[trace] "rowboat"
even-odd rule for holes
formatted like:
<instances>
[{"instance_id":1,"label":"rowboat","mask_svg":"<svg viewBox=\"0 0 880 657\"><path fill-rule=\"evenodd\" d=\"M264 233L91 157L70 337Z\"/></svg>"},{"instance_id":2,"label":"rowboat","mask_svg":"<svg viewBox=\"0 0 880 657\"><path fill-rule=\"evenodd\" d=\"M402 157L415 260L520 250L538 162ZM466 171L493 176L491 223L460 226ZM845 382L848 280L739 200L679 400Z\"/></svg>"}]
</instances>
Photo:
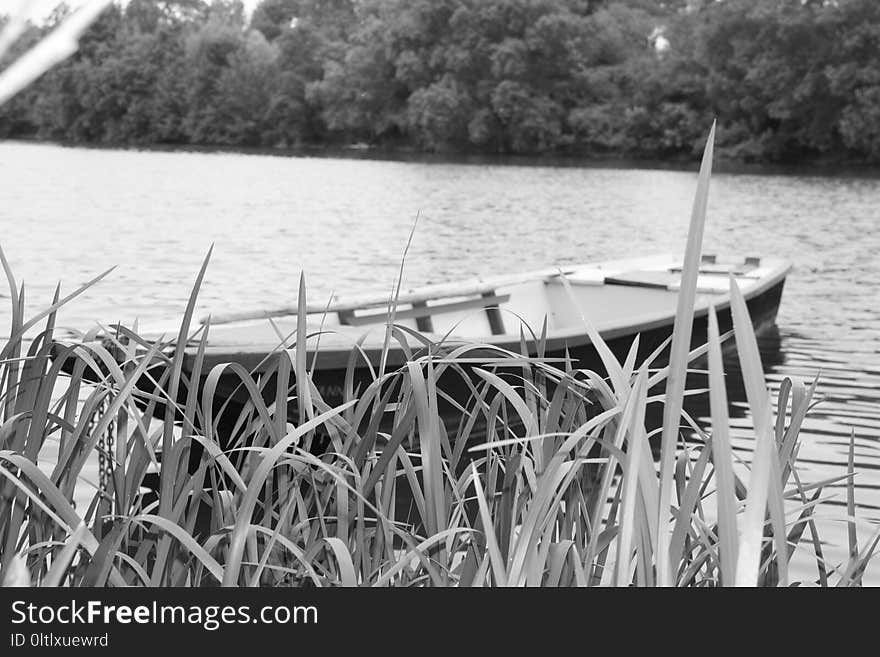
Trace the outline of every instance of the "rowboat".
<instances>
[{"instance_id":1,"label":"rowboat","mask_svg":"<svg viewBox=\"0 0 880 657\"><path fill-rule=\"evenodd\" d=\"M202 319L208 330L203 345L198 334L186 345L182 365L187 380L198 369L200 394L211 371L224 364L237 363L261 381L263 398L270 403L276 400L273 375L278 362L276 355L296 342L298 317L305 313L306 364L319 397L330 407L343 401L347 388L354 392L366 389L380 372L393 373L426 352L448 353L466 345L468 368L504 354L542 354L543 359L566 359L572 367L605 371L585 327L589 321L621 362L639 335L637 363L654 352L672 333L682 276L681 256L653 255L434 285L399 291L392 304L389 293L334 299L325 305L294 304L276 309L212 314ZM758 333L774 323L790 263L773 257L702 255L698 278L692 341L694 347L706 341L708 309L714 306L722 332L732 327L729 292L732 278L746 301L753 326ZM216 407L228 406L227 418L235 418L249 396L234 368L226 368L211 382ZM440 379L446 397L465 407L472 390L460 374ZM151 390L171 361L167 359L149 370L149 378L137 384ZM390 322L396 327L393 339L386 339ZM116 349L120 362L127 355ZM154 410L164 415L161 403Z\"/></svg>"},{"instance_id":2,"label":"rowboat","mask_svg":"<svg viewBox=\"0 0 880 657\"><path fill-rule=\"evenodd\" d=\"M421 287L400 292L392 305L388 293L336 299L325 305L306 305L307 363L321 398L330 405L342 401L347 368L353 370L353 387L366 386L382 366L386 372L400 367L428 343L451 350L460 345L483 345L479 353L522 352L523 346L533 355L541 344L545 358L570 358L575 367L602 369L586 330L585 319L592 324L618 358L624 359L638 333L640 359L648 355L671 334L681 282L681 256L653 255ZM714 305L722 332L730 328L729 287L734 278L746 301L756 331L774 323L790 263L776 258L703 255L698 278L693 335L694 346L705 341L708 308ZM267 311L219 313L212 316L201 369L205 376L215 365L237 362L254 373L273 366L270 355L296 338L298 304ZM199 349L194 343L186 349L183 370L191 373ZM236 376L226 381L221 377L217 390L220 397L240 386ZM386 330L389 320L403 329L386 345Z\"/></svg>"}]
</instances>

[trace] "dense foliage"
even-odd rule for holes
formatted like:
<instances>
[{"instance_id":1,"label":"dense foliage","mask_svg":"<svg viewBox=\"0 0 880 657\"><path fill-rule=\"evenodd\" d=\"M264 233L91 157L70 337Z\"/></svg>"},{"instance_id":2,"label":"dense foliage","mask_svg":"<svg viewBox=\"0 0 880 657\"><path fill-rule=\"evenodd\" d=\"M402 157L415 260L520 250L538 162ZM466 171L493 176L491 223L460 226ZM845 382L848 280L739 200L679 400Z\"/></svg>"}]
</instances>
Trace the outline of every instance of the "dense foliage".
<instances>
[{"instance_id":1,"label":"dense foliage","mask_svg":"<svg viewBox=\"0 0 880 657\"><path fill-rule=\"evenodd\" d=\"M248 19L239 2L228 0L133 0L109 9L87 34L78 53L0 110L0 137L31 137L83 143L144 144L192 144L257 147L364 144L432 151L694 158L708 123L719 118L719 148L725 156L754 161L880 161L880 4L873 0L680 0L665 2L649 0L264 0ZM63 16L62 8L46 26L32 27L10 56L18 55Z\"/></svg>"}]
</instances>

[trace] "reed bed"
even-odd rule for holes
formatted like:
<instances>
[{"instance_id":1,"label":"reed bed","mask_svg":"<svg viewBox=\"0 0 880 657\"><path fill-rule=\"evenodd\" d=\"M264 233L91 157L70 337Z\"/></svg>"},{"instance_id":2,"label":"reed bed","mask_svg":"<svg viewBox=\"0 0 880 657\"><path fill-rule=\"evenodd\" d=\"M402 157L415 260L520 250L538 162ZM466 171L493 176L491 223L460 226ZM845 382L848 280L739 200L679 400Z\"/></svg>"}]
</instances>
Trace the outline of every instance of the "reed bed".
<instances>
[{"instance_id":1,"label":"reed bed","mask_svg":"<svg viewBox=\"0 0 880 657\"><path fill-rule=\"evenodd\" d=\"M797 465L800 427L813 401L816 383L785 379L775 400L768 392L747 307L731 279L735 348L743 373L754 431L754 451L746 465L731 450L722 344L713 310L710 314L708 343L692 349L691 328L712 161L713 127L701 167L673 337L645 362L636 363L638 338L622 363L611 353L584 313L583 321L603 362L602 372L544 359L542 331L536 331L537 353L499 352L475 366L469 356L486 345L447 346L393 324L394 295L385 345L400 344L411 356L401 369L378 368L366 389L351 386L354 350L342 404L328 405L313 382L305 348L305 283L300 286L298 331L269 358L269 368L257 374L232 363L201 371L210 325L193 326L193 310L210 255L203 263L175 339L156 344L123 327L106 327L72 340L55 335L57 309L107 273L32 318L24 319L24 295L0 250L12 301L11 333L0 354L0 577L5 585L80 586L718 586L859 585L880 538L857 536L852 469L829 481L801 482ZM827 563L813 515L828 486L846 483L849 559L842 564ZM698 358L708 368L711 426L705 430L682 410L688 373ZM240 407L224 406L216 385L223 373L238 375L248 400ZM807 550L816 564L815 579L793 582L788 564L795 550ZM104 465L88 504L73 504L96 453ZM465 405L451 400L444 390L442 376L457 375L470 383L471 397ZM192 373L183 372L183 347L199 345ZM663 428L646 427L647 408L662 406ZM275 396L263 395L270 378L278 382Z\"/></svg>"}]
</instances>

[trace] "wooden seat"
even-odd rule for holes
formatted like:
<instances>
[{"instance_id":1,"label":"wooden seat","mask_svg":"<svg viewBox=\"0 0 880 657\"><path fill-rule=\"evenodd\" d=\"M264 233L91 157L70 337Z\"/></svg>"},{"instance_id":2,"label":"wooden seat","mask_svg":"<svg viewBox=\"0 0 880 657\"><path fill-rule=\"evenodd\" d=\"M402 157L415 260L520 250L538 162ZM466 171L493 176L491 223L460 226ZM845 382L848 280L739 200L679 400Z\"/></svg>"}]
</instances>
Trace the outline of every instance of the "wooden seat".
<instances>
[{"instance_id":1,"label":"wooden seat","mask_svg":"<svg viewBox=\"0 0 880 657\"><path fill-rule=\"evenodd\" d=\"M508 301L511 295L498 295L493 292L483 292L480 297L458 301L428 305L427 300L423 300L411 302L411 308L398 309L395 314L395 320L415 319L419 330L425 332L433 332L431 317L434 315L482 308L486 311L493 336L504 334L503 321L498 306ZM348 308L338 311L340 324L356 326L385 322L388 315L387 310L380 312L359 315L355 313L355 309Z\"/></svg>"},{"instance_id":2,"label":"wooden seat","mask_svg":"<svg viewBox=\"0 0 880 657\"><path fill-rule=\"evenodd\" d=\"M642 287L666 289L674 282L679 280L681 275L675 276L671 272L653 271L631 271L605 277L604 281L606 285L616 285Z\"/></svg>"}]
</instances>

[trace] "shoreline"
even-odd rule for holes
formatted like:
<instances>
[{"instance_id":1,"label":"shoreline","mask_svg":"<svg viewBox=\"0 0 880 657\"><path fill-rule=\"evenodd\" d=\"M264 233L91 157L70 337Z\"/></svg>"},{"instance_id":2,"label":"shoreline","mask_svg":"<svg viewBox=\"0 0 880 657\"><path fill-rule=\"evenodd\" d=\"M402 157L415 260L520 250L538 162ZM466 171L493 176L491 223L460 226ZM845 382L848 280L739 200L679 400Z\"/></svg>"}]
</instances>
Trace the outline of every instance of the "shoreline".
<instances>
[{"instance_id":1,"label":"shoreline","mask_svg":"<svg viewBox=\"0 0 880 657\"><path fill-rule=\"evenodd\" d=\"M697 159L675 158L664 160L631 156L623 154L595 156L548 153L530 155L516 154L498 154L454 151L434 152L421 151L413 148L394 148L385 146L349 145L309 145L291 148L255 147L226 145L101 143L15 137L0 139L0 144L42 145L73 149L170 153L233 154L287 158L347 159L428 164L454 164L458 165L603 169L634 169L694 172L699 163ZM749 162L716 154L713 171L720 174L837 177L865 178L870 179L880 178L880 164L823 159L808 160L801 163Z\"/></svg>"}]
</instances>

